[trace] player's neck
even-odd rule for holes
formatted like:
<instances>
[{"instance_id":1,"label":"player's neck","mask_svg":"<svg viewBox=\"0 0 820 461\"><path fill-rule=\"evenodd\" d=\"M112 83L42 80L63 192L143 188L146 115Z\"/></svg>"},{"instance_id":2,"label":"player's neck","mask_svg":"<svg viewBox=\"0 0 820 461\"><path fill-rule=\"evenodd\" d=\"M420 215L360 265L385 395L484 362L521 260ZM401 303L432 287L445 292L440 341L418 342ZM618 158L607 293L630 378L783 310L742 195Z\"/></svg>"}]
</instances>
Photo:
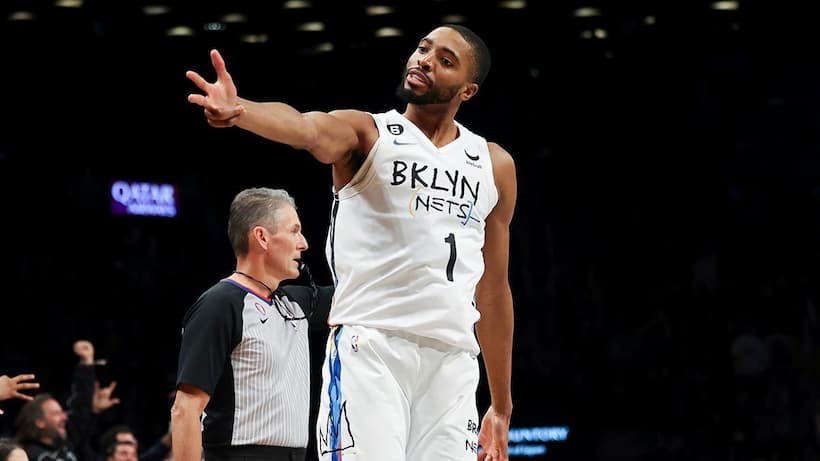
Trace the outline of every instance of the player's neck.
<instances>
[{"instance_id":1,"label":"player's neck","mask_svg":"<svg viewBox=\"0 0 820 461\"><path fill-rule=\"evenodd\" d=\"M458 137L458 130L454 120L455 113L455 109L446 106L438 110L430 105L423 106L409 105L403 115L423 132L431 141L435 145L440 147L449 143Z\"/></svg>"}]
</instances>

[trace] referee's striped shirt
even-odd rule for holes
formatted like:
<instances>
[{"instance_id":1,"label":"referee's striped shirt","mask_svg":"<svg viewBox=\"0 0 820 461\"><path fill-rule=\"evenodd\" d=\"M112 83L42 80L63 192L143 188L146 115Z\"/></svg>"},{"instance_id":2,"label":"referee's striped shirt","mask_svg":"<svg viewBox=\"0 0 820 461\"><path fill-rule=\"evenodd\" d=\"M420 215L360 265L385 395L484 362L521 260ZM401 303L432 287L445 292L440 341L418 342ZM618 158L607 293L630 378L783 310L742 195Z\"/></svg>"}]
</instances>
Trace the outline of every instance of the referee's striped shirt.
<instances>
[{"instance_id":1,"label":"referee's striped shirt","mask_svg":"<svg viewBox=\"0 0 820 461\"><path fill-rule=\"evenodd\" d=\"M271 300L225 278L202 294L184 315L181 345L178 364L177 385L188 384L201 389L211 396L203 420L203 447L208 448L247 445L259 445L289 447L306 447L308 442L310 376L308 341L308 326L302 306L308 308L311 294L307 287L293 286L281 287Z\"/></svg>"}]
</instances>

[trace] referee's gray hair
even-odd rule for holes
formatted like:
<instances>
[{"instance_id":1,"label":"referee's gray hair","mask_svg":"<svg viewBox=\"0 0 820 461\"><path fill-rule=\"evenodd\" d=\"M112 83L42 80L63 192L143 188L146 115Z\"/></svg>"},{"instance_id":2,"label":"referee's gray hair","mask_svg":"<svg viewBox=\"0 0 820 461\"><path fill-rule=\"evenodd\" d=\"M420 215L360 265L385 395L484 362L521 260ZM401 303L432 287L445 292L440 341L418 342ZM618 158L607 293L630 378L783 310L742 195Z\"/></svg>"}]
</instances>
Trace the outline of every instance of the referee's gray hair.
<instances>
[{"instance_id":1,"label":"referee's gray hair","mask_svg":"<svg viewBox=\"0 0 820 461\"><path fill-rule=\"evenodd\" d=\"M286 190L260 187L242 190L235 196L231 204L228 225L228 236L235 255L240 256L246 255L249 250L248 234L254 226L262 226L276 233L280 210L286 206L291 206L296 209L295 201Z\"/></svg>"}]
</instances>

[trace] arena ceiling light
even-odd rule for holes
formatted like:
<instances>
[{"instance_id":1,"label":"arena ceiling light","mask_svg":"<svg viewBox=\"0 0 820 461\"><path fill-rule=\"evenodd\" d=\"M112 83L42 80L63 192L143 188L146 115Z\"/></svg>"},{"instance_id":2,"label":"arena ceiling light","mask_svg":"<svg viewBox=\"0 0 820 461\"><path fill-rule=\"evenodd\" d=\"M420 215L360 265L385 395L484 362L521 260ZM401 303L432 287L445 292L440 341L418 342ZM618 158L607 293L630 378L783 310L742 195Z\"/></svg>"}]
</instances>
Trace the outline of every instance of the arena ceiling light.
<instances>
[{"instance_id":1,"label":"arena ceiling light","mask_svg":"<svg viewBox=\"0 0 820 461\"><path fill-rule=\"evenodd\" d=\"M738 10L739 6L739 2L732 0L725 1L718 1L711 3L711 8L715 10L728 11Z\"/></svg>"},{"instance_id":2,"label":"arena ceiling light","mask_svg":"<svg viewBox=\"0 0 820 461\"><path fill-rule=\"evenodd\" d=\"M369 16L377 16L391 14L395 11L393 7L385 5L370 5L365 8L365 13Z\"/></svg>"}]
</instances>

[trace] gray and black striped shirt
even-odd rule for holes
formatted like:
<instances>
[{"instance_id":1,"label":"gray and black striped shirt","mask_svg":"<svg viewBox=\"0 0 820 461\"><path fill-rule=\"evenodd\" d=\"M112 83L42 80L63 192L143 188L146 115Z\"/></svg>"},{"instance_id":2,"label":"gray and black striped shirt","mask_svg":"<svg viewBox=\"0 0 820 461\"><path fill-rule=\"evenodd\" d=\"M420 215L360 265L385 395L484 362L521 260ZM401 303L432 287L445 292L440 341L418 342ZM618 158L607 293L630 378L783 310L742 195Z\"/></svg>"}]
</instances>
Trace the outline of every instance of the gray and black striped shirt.
<instances>
[{"instance_id":1,"label":"gray and black striped shirt","mask_svg":"<svg viewBox=\"0 0 820 461\"><path fill-rule=\"evenodd\" d=\"M189 384L201 389L211 396L203 420L203 447L208 448L247 445L259 445L289 447L307 447L308 440L310 377L307 321L303 314L310 304L311 291L306 287L294 286L281 287L271 300L225 278L200 296L184 317L176 385Z\"/></svg>"}]
</instances>

